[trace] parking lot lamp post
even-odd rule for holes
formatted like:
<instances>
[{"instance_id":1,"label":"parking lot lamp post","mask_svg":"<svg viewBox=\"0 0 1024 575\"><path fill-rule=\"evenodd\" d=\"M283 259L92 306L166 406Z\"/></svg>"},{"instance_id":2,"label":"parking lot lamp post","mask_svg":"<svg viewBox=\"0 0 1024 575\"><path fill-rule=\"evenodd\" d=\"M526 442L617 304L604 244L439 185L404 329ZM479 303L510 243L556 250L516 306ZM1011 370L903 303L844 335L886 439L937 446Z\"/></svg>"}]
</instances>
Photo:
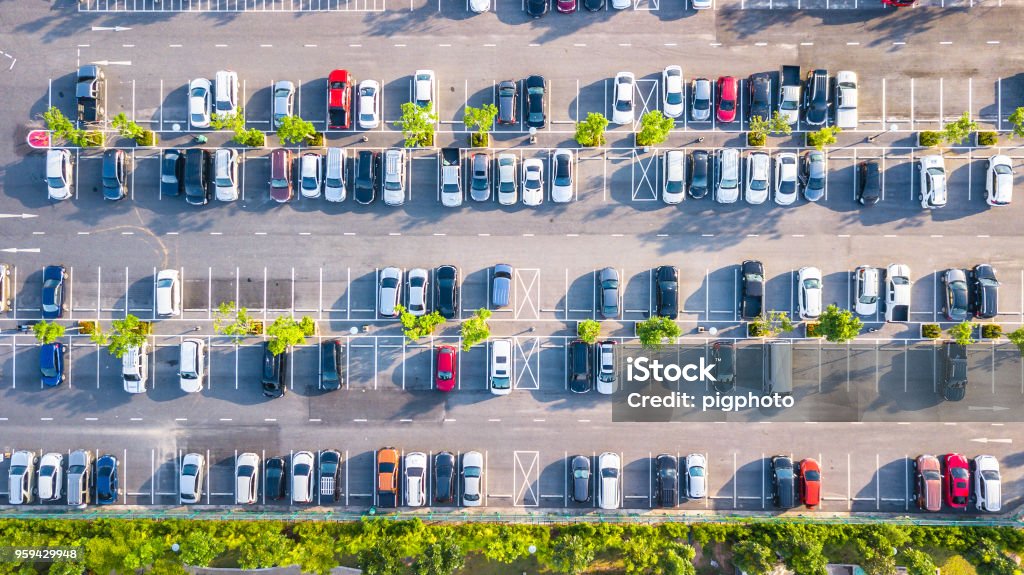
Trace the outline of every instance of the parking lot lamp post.
<instances>
[{"instance_id":1,"label":"parking lot lamp post","mask_svg":"<svg viewBox=\"0 0 1024 575\"><path fill-rule=\"evenodd\" d=\"M530 137L529 142L531 144L535 144L537 140L536 137L537 130L536 127L530 127L529 129L529 133Z\"/></svg>"}]
</instances>

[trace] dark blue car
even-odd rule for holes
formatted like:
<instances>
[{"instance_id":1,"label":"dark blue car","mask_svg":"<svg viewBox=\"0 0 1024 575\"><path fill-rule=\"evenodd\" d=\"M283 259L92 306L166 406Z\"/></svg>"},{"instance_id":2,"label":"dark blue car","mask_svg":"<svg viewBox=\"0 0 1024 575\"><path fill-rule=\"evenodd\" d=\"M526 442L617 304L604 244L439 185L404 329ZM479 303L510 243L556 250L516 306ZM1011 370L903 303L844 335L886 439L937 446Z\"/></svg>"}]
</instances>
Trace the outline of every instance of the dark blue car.
<instances>
[{"instance_id":1,"label":"dark blue car","mask_svg":"<svg viewBox=\"0 0 1024 575\"><path fill-rule=\"evenodd\" d=\"M64 282L66 275L64 266L57 265L44 267L41 304L42 310L42 317L45 319L57 319L62 317L64 306Z\"/></svg>"},{"instance_id":2,"label":"dark blue car","mask_svg":"<svg viewBox=\"0 0 1024 575\"><path fill-rule=\"evenodd\" d=\"M112 504L117 503L119 493L118 474L118 462L115 456L107 454L99 458L96 463L96 476L95 480L96 494L96 501L100 504Z\"/></svg>"},{"instance_id":3,"label":"dark blue car","mask_svg":"<svg viewBox=\"0 0 1024 575\"><path fill-rule=\"evenodd\" d=\"M43 385L49 387L57 387L65 380L64 361L64 356L67 348L61 343L57 342L40 345L40 364L41 380Z\"/></svg>"}]
</instances>

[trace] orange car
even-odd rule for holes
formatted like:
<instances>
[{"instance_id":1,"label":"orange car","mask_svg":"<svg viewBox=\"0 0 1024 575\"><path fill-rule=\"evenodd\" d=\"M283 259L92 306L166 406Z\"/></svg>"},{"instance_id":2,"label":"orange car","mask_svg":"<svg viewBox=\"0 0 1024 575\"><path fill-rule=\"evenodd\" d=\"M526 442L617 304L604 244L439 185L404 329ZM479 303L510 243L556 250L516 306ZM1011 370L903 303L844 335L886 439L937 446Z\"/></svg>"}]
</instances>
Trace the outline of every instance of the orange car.
<instances>
[{"instance_id":1,"label":"orange car","mask_svg":"<svg viewBox=\"0 0 1024 575\"><path fill-rule=\"evenodd\" d=\"M808 458L800 461L798 467L798 487L802 500L806 507L811 508L817 507L820 503L821 481L821 474L820 467L817 461L813 459Z\"/></svg>"},{"instance_id":2,"label":"orange car","mask_svg":"<svg viewBox=\"0 0 1024 575\"><path fill-rule=\"evenodd\" d=\"M377 492L378 506L394 508L398 506L399 484L398 480L399 472L399 455L396 449L390 447L380 448L377 454Z\"/></svg>"}]
</instances>

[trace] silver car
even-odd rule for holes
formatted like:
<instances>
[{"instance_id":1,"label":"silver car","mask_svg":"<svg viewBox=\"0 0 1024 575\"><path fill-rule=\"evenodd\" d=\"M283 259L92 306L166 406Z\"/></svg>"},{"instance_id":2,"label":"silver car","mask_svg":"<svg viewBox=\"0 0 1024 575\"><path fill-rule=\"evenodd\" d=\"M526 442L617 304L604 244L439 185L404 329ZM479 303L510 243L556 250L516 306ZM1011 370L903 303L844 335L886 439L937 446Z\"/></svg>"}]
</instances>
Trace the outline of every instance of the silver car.
<instances>
[{"instance_id":1,"label":"silver car","mask_svg":"<svg viewBox=\"0 0 1024 575\"><path fill-rule=\"evenodd\" d=\"M236 460L235 473L235 490L237 504L253 504L257 502L259 489L259 478L260 456L254 453L249 452L239 455Z\"/></svg>"},{"instance_id":2,"label":"silver car","mask_svg":"<svg viewBox=\"0 0 1024 575\"><path fill-rule=\"evenodd\" d=\"M462 504L468 507L481 505L484 460L482 455L476 451L471 451L464 454L462 458L462 473L463 491Z\"/></svg>"},{"instance_id":3,"label":"silver car","mask_svg":"<svg viewBox=\"0 0 1024 575\"><path fill-rule=\"evenodd\" d=\"M618 453L606 452L600 455L598 461L598 483L599 487L598 502L601 509L611 510L620 508L620 487L621 461Z\"/></svg>"},{"instance_id":4,"label":"silver car","mask_svg":"<svg viewBox=\"0 0 1024 575\"><path fill-rule=\"evenodd\" d=\"M692 120L697 121L706 121L710 119L712 106L711 101L712 85L711 81L705 78L697 78L692 83L692 96L690 104L690 115Z\"/></svg>"},{"instance_id":5,"label":"silver car","mask_svg":"<svg viewBox=\"0 0 1024 575\"><path fill-rule=\"evenodd\" d=\"M717 158L717 174L718 178L715 190L715 200L720 203L734 203L738 200L740 187L739 172L739 151L733 148L726 148L719 152Z\"/></svg>"},{"instance_id":6,"label":"silver car","mask_svg":"<svg viewBox=\"0 0 1024 575\"><path fill-rule=\"evenodd\" d=\"M63 477L63 466L64 456L60 453L53 452L44 454L40 462L38 473L38 494L41 501L49 501L58 500L62 497Z\"/></svg>"},{"instance_id":7,"label":"silver car","mask_svg":"<svg viewBox=\"0 0 1024 575\"><path fill-rule=\"evenodd\" d=\"M426 471L427 463L427 455L421 452L413 452L405 455L404 466L404 488L406 501L406 505L412 507L420 507L426 505L426 489L427 475Z\"/></svg>"},{"instance_id":8,"label":"silver car","mask_svg":"<svg viewBox=\"0 0 1024 575\"><path fill-rule=\"evenodd\" d=\"M402 272L399 268L391 267L387 267L380 271L379 288L379 301L378 310L380 315L388 317L393 317L397 316L396 306L399 305L401 292L402 276Z\"/></svg>"},{"instance_id":9,"label":"silver car","mask_svg":"<svg viewBox=\"0 0 1024 575\"><path fill-rule=\"evenodd\" d=\"M283 119L293 114L293 106L295 91L295 85L289 81L279 81L274 84L273 91L273 125L274 129L279 128Z\"/></svg>"},{"instance_id":10,"label":"silver car","mask_svg":"<svg viewBox=\"0 0 1024 575\"><path fill-rule=\"evenodd\" d=\"M300 173L299 188L302 196L308 198L315 198L320 196L322 184L322 168L323 158L319 153L311 152L303 153L300 159Z\"/></svg>"},{"instance_id":11,"label":"silver car","mask_svg":"<svg viewBox=\"0 0 1024 575\"><path fill-rule=\"evenodd\" d=\"M617 318L619 314L619 275L616 269L609 267L602 269L599 275L600 288L601 292L601 315L605 318Z\"/></svg>"},{"instance_id":12,"label":"silver car","mask_svg":"<svg viewBox=\"0 0 1024 575\"><path fill-rule=\"evenodd\" d=\"M706 496L706 461L704 455L698 453L694 453L686 456L686 475L687 497L691 499L698 499Z\"/></svg>"},{"instance_id":13,"label":"silver car","mask_svg":"<svg viewBox=\"0 0 1024 575\"><path fill-rule=\"evenodd\" d=\"M198 78L191 81L189 85L189 121L192 128L205 128L210 127L213 104L212 100L211 83L208 79L202 78Z\"/></svg>"},{"instance_id":14,"label":"silver car","mask_svg":"<svg viewBox=\"0 0 1024 575\"><path fill-rule=\"evenodd\" d=\"M763 152L752 152L747 157L746 184L745 195L746 201L750 204L762 204L768 199L769 191L769 169L770 159L768 154Z\"/></svg>"},{"instance_id":15,"label":"silver car","mask_svg":"<svg viewBox=\"0 0 1024 575\"><path fill-rule=\"evenodd\" d=\"M198 453L190 453L183 456L179 479L180 491L180 498L182 503L198 503L201 497L205 475L205 457Z\"/></svg>"},{"instance_id":16,"label":"silver car","mask_svg":"<svg viewBox=\"0 0 1024 575\"><path fill-rule=\"evenodd\" d=\"M823 198L825 194L827 164L824 152L816 150L810 150L804 156L803 169L801 175L804 196L806 200L814 202Z\"/></svg>"},{"instance_id":17,"label":"silver car","mask_svg":"<svg viewBox=\"0 0 1024 575\"><path fill-rule=\"evenodd\" d=\"M497 198L500 205L514 205L518 199L516 177L516 156L509 153L504 153L497 156Z\"/></svg>"}]
</instances>

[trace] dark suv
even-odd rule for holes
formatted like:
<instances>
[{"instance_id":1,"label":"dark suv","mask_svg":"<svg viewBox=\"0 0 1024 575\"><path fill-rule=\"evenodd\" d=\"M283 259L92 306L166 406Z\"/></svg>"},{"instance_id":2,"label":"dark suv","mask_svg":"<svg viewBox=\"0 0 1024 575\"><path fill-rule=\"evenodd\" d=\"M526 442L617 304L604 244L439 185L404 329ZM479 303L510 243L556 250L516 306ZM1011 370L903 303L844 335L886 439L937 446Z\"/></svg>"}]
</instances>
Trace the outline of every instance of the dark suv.
<instances>
[{"instance_id":1,"label":"dark suv","mask_svg":"<svg viewBox=\"0 0 1024 575\"><path fill-rule=\"evenodd\" d=\"M210 153L204 149L192 148L185 151L184 184L185 199L188 203L194 205L206 205L209 200L209 184L208 180L210 159Z\"/></svg>"},{"instance_id":2,"label":"dark suv","mask_svg":"<svg viewBox=\"0 0 1024 575\"><path fill-rule=\"evenodd\" d=\"M771 119L771 83L769 74L765 73L758 73L750 76L748 80L749 92L749 118L759 117L765 120Z\"/></svg>"},{"instance_id":3,"label":"dark suv","mask_svg":"<svg viewBox=\"0 0 1024 575\"><path fill-rule=\"evenodd\" d=\"M325 390L338 390L344 383L344 364L345 366L344 345L340 340L326 340L321 345L321 388Z\"/></svg>"},{"instance_id":4,"label":"dark suv","mask_svg":"<svg viewBox=\"0 0 1024 575\"><path fill-rule=\"evenodd\" d=\"M714 377L715 377L714 387L716 391L724 393L732 390L735 384L736 374L736 349L733 342L722 340L713 343L710 350L711 362L715 367Z\"/></svg>"},{"instance_id":5,"label":"dark suv","mask_svg":"<svg viewBox=\"0 0 1024 575\"><path fill-rule=\"evenodd\" d=\"M987 264L979 264L972 269L969 278L971 286L971 308L974 315L979 318L994 318L998 313L998 297L999 285L994 268Z\"/></svg>"},{"instance_id":6,"label":"dark suv","mask_svg":"<svg viewBox=\"0 0 1024 575\"><path fill-rule=\"evenodd\" d=\"M278 355L271 354L270 345L270 341L263 343L262 391L265 397L275 398L284 396L286 392L286 387L285 380L287 369L287 351Z\"/></svg>"},{"instance_id":7,"label":"dark suv","mask_svg":"<svg viewBox=\"0 0 1024 575\"><path fill-rule=\"evenodd\" d=\"M498 110L497 123L505 125L515 124L517 122L518 98L518 88L515 81L507 80L499 83L497 90L498 96Z\"/></svg>"},{"instance_id":8,"label":"dark suv","mask_svg":"<svg viewBox=\"0 0 1024 575\"><path fill-rule=\"evenodd\" d=\"M361 150L357 153L355 169L356 175L354 187L354 198L357 203L366 205L370 204L374 201L375 193L377 186L377 174L381 171L375 167L379 168L380 160L380 153L366 150Z\"/></svg>"},{"instance_id":9,"label":"dark suv","mask_svg":"<svg viewBox=\"0 0 1024 575\"><path fill-rule=\"evenodd\" d=\"M592 370L593 362L591 352L591 346L582 340L574 340L570 345L569 356L570 368L568 371L569 375L569 379L568 383L570 391L577 393L585 393L590 391L592 378Z\"/></svg>"},{"instance_id":10,"label":"dark suv","mask_svg":"<svg viewBox=\"0 0 1024 575\"><path fill-rule=\"evenodd\" d=\"M435 297L434 302L437 310L445 319L452 319L457 316L459 307L458 269L454 266L448 265L441 265L435 271L434 280L435 290Z\"/></svg>"},{"instance_id":11,"label":"dark suv","mask_svg":"<svg viewBox=\"0 0 1024 575\"><path fill-rule=\"evenodd\" d=\"M678 315L678 271L676 267L672 266L660 266L656 271L656 304L655 315L675 320Z\"/></svg>"},{"instance_id":12,"label":"dark suv","mask_svg":"<svg viewBox=\"0 0 1024 575\"><path fill-rule=\"evenodd\" d=\"M796 493L796 484L793 461L787 456L778 455L771 458L771 470L773 490L773 502L777 508L784 509L790 509L796 506L797 502Z\"/></svg>"},{"instance_id":13,"label":"dark suv","mask_svg":"<svg viewBox=\"0 0 1024 575\"><path fill-rule=\"evenodd\" d=\"M665 508L675 507L677 504L678 468L677 458L668 454L660 454L656 460L656 484L656 499L659 506Z\"/></svg>"},{"instance_id":14,"label":"dark suv","mask_svg":"<svg viewBox=\"0 0 1024 575\"><path fill-rule=\"evenodd\" d=\"M815 126L825 125L828 119L829 106L828 99L828 70L818 69L808 73L803 92L805 121L809 124Z\"/></svg>"},{"instance_id":15,"label":"dark suv","mask_svg":"<svg viewBox=\"0 0 1024 575\"><path fill-rule=\"evenodd\" d=\"M688 191L691 197L698 199L705 197L708 191L710 176L710 160L709 153L704 150L694 150L688 155L689 167L687 171L688 181Z\"/></svg>"},{"instance_id":16,"label":"dark suv","mask_svg":"<svg viewBox=\"0 0 1024 575\"><path fill-rule=\"evenodd\" d=\"M965 345L949 342L944 342L943 350L940 355L941 391L944 399L948 401L959 401L964 399L968 383L967 374L967 349Z\"/></svg>"}]
</instances>

